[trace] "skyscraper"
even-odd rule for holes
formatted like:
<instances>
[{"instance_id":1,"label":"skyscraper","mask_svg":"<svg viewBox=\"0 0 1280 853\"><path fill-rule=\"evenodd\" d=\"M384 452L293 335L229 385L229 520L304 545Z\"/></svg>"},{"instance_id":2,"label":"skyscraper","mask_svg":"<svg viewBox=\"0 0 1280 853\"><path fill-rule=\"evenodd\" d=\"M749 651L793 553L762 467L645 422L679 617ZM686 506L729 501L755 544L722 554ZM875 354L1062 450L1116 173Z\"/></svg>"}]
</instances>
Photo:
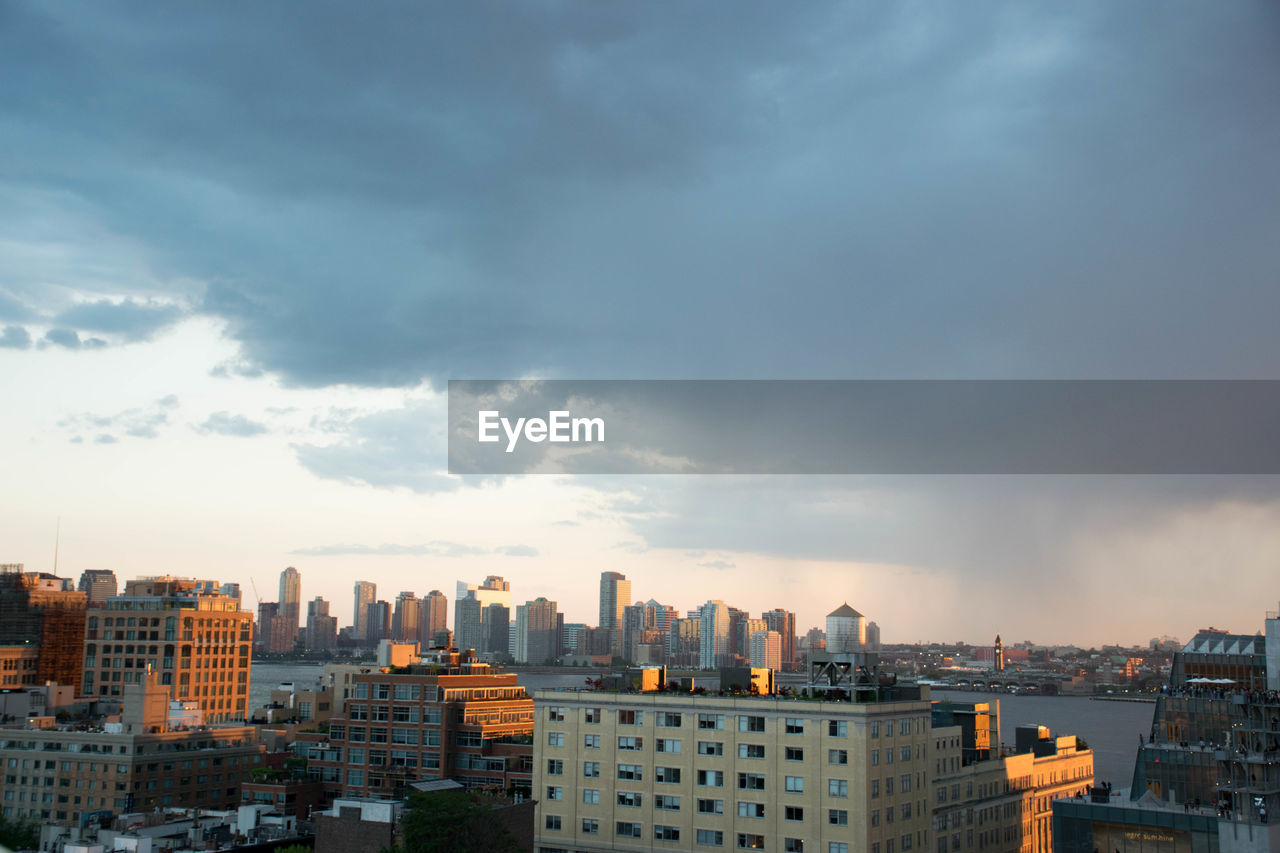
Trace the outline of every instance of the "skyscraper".
<instances>
[{"instance_id":1,"label":"skyscraper","mask_svg":"<svg viewBox=\"0 0 1280 853\"><path fill-rule=\"evenodd\" d=\"M288 567L280 574L279 585L279 600L280 610L278 618L280 622L279 630L284 638L285 651L291 649L298 637L298 631L300 624L300 607L301 603L300 574L296 568Z\"/></svg>"},{"instance_id":2,"label":"skyscraper","mask_svg":"<svg viewBox=\"0 0 1280 853\"><path fill-rule=\"evenodd\" d=\"M74 589L71 580L40 572L23 572L21 564L0 573L0 645L38 649L36 683L50 681L78 687L82 679L83 649L86 621L86 594Z\"/></svg>"},{"instance_id":3,"label":"skyscraper","mask_svg":"<svg viewBox=\"0 0 1280 853\"><path fill-rule=\"evenodd\" d=\"M118 581L113 571L104 569L87 569L80 575L78 590L86 594L88 607L100 606L107 598L116 594L118 589Z\"/></svg>"},{"instance_id":4,"label":"skyscraper","mask_svg":"<svg viewBox=\"0 0 1280 853\"><path fill-rule=\"evenodd\" d=\"M619 572L606 571L601 573L599 603L599 627L610 631L610 654L623 654L622 643L623 612L631 598L631 582Z\"/></svg>"},{"instance_id":5,"label":"skyscraper","mask_svg":"<svg viewBox=\"0 0 1280 853\"><path fill-rule=\"evenodd\" d=\"M795 613L782 609L775 609L761 614L770 630L778 632L781 640L781 665L783 669L796 669L798 662L796 647Z\"/></svg>"},{"instance_id":6,"label":"skyscraper","mask_svg":"<svg viewBox=\"0 0 1280 853\"><path fill-rule=\"evenodd\" d=\"M420 628L421 606L415 594L411 591L402 591L397 597L392 618L391 638L398 642L418 642L420 638Z\"/></svg>"},{"instance_id":7,"label":"skyscraper","mask_svg":"<svg viewBox=\"0 0 1280 853\"><path fill-rule=\"evenodd\" d=\"M510 615L509 608L499 603L492 603L481 608L481 646L479 650L482 654L494 656L500 659L507 659L509 644L509 631Z\"/></svg>"},{"instance_id":8,"label":"skyscraper","mask_svg":"<svg viewBox=\"0 0 1280 853\"><path fill-rule=\"evenodd\" d=\"M516 651L515 658L518 663L543 664L552 662L559 657L559 637L557 611L557 603L540 597L517 607Z\"/></svg>"},{"instance_id":9,"label":"skyscraper","mask_svg":"<svg viewBox=\"0 0 1280 853\"><path fill-rule=\"evenodd\" d=\"M337 618L329 615L329 604L323 597L317 597L308 603L306 627L303 632L303 644L305 648L313 650L329 650L336 646Z\"/></svg>"},{"instance_id":10,"label":"skyscraper","mask_svg":"<svg viewBox=\"0 0 1280 853\"><path fill-rule=\"evenodd\" d=\"M422 649L431 647L437 633L448 628L447 610L448 606L447 597L439 590L431 590L421 602L420 631L420 641Z\"/></svg>"},{"instance_id":11,"label":"skyscraper","mask_svg":"<svg viewBox=\"0 0 1280 853\"><path fill-rule=\"evenodd\" d=\"M724 665L730 646L730 608L725 602L718 600L709 600L701 609L699 669L713 669Z\"/></svg>"},{"instance_id":12,"label":"skyscraper","mask_svg":"<svg viewBox=\"0 0 1280 853\"><path fill-rule=\"evenodd\" d=\"M354 586L353 619L352 624L354 628L353 634L359 640L364 640L368 635L367 614L367 607L376 600L376 584L366 581L357 581Z\"/></svg>"},{"instance_id":13,"label":"skyscraper","mask_svg":"<svg viewBox=\"0 0 1280 853\"><path fill-rule=\"evenodd\" d=\"M510 584L501 577L491 575L486 578L483 584L478 586L459 581L456 587L457 597L455 605L454 633L455 645L460 649L470 648L480 651L486 647L481 620L483 608L491 604L500 604L510 610L511 604ZM469 601L475 602L475 607L465 603Z\"/></svg>"},{"instance_id":14,"label":"skyscraper","mask_svg":"<svg viewBox=\"0 0 1280 853\"><path fill-rule=\"evenodd\" d=\"M782 638L778 632L771 630L761 630L753 633L750 639L750 666L755 667L764 667L776 670L781 669L781 660Z\"/></svg>"}]
</instances>

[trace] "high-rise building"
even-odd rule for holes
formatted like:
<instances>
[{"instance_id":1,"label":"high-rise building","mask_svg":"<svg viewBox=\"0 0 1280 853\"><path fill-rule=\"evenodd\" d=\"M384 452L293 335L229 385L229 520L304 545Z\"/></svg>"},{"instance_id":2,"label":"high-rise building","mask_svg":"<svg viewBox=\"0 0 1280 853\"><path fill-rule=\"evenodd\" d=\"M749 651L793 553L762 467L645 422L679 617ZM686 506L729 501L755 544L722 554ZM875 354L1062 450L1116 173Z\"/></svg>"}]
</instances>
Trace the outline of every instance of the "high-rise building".
<instances>
[{"instance_id":1,"label":"high-rise building","mask_svg":"<svg viewBox=\"0 0 1280 853\"><path fill-rule=\"evenodd\" d=\"M509 656L510 616L509 608L499 603L492 603L481 608L481 653L495 659L505 659Z\"/></svg>"},{"instance_id":2,"label":"high-rise building","mask_svg":"<svg viewBox=\"0 0 1280 853\"><path fill-rule=\"evenodd\" d=\"M116 594L118 589L117 579L113 571L105 569L87 569L80 575L78 589L87 595L87 606L92 607L101 605L107 598Z\"/></svg>"},{"instance_id":3,"label":"high-rise building","mask_svg":"<svg viewBox=\"0 0 1280 853\"><path fill-rule=\"evenodd\" d=\"M724 666L730 651L730 609L725 602L718 600L709 600L701 609L700 650L698 667L702 669L712 669Z\"/></svg>"},{"instance_id":4,"label":"high-rise building","mask_svg":"<svg viewBox=\"0 0 1280 853\"><path fill-rule=\"evenodd\" d=\"M337 625L337 618L329 614L329 604L323 597L318 597L307 603L307 623L304 632L304 647L310 650L330 650L336 647Z\"/></svg>"},{"instance_id":5,"label":"high-rise building","mask_svg":"<svg viewBox=\"0 0 1280 853\"><path fill-rule=\"evenodd\" d=\"M782 647L781 654L782 668L786 670L794 670L798 668L799 662L797 654L797 642L795 624L795 613L782 609L775 609L764 613L762 616L769 630L778 632L781 638Z\"/></svg>"},{"instance_id":6,"label":"high-rise building","mask_svg":"<svg viewBox=\"0 0 1280 853\"><path fill-rule=\"evenodd\" d=\"M288 567L281 572L279 583L279 602L280 606L279 619L279 630L282 635L281 646L283 651L291 651L298 638L300 624L301 590L300 574L296 568Z\"/></svg>"},{"instance_id":7,"label":"high-rise building","mask_svg":"<svg viewBox=\"0 0 1280 853\"><path fill-rule=\"evenodd\" d=\"M368 635L368 608L376 599L376 584L368 581L357 581L354 585L353 617L354 636L360 640L365 640Z\"/></svg>"},{"instance_id":8,"label":"high-rise building","mask_svg":"<svg viewBox=\"0 0 1280 853\"><path fill-rule=\"evenodd\" d=\"M482 617L484 608L491 604L499 604L510 610L511 604L510 583L499 576L490 575L481 585L474 585L459 581L456 587L457 596L455 603L454 634L455 645L459 650L472 649L479 651L485 647L486 641L483 635ZM474 601L474 606L463 602Z\"/></svg>"},{"instance_id":9,"label":"high-rise building","mask_svg":"<svg viewBox=\"0 0 1280 853\"><path fill-rule=\"evenodd\" d=\"M420 629L420 644L423 649L433 647L437 633L448 628L448 620L447 616L448 604L447 597L439 590L431 590L421 602Z\"/></svg>"},{"instance_id":10,"label":"high-rise building","mask_svg":"<svg viewBox=\"0 0 1280 853\"><path fill-rule=\"evenodd\" d=\"M750 666L768 668L774 670L780 670L782 665L782 638L778 632L770 630L759 630L752 634L750 642Z\"/></svg>"},{"instance_id":11,"label":"high-rise building","mask_svg":"<svg viewBox=\"0 0 1280 853\"><path fill-rule=\"evenodd\" d=\"M559 639L558 632L557 603L542 597L517 607L515 660L519 663L528 663L538 665L554 662L559 656Z\"/></svg>"},{"instance_id":12,"label":"high-rise building","mask_svg":"<svg viewBox=\"0 0 1280 853\"><path fill-rule=\"evenodd\" d=\"M397 597L392 618L391 638L397 642L410 643L418 642L420 638L421 603L414 593L410 591L402 591Z\"/></svg>"},{"instance_id":13,"label":"high-rise building","mask_svg":"<svg viewBox=\"0 0 1280 853\"><path fill-rule=\"evenodd\" d=\"M624 610L631 598L631 582L621 573L611 571L601 572L599 599L599 627L610 631L610 653L616 655L624 654L622 643L623 618Z\"/></svg>"},{"instance_id":14,"label":"high-rise building","mask_svg":"<svg viewBox=\"0 0 1280 853\"><path fill-rule=\"evenodd\" d=\"M386 601L379 599L368 605L366 609L366 624L367 632L365 639L368 644L375 645L382 640L391 638L392 616L392 605Z\"/></svg>"},{"instance_id":15,"label":"high-rise building","mask_svg":"<svg viewBox=\"0 0 1280 853\"><path fill-rule=\"evenodd\" d=\"M872 651L878 651L881 647L881 638L880 627L875 621L869 621L866 628L867 648Z\"/></svg>"},{"instance_id":16,"label":"high-rise building","mask_svg":"<svg viewBox=\"0 0 1280 853\"><path fill-rule=\"evenodd\" d=\"M172 700L193 700L199 704L205 724L247 719L250 677L253 613L241 610L239 601L222 593L217 582L166 577L142 578L126 582L124 593L112 598L88 615L83 643L84 691L85 696L121 696L124 684L140 684L148 668L158 673L161 684L169 687Z\"/></svg>"},{"instance_id":17,"label":"high-rise building","mask_svg":"<svg viewBox=\"0 0 1280 853\"><path fill-rule=\"evenodd\" d=\"M280 651L276 646L276 623L279 617L279 602L259 601L258 612L254 641L260 653L269 653Z\"/></svg>"},{"instance_id":18,"label":"high-rise building","mask_svg":"<svg viewBox=\"0 0 1280 853\"><path fill-rule=\"evenodd\" d=\"M86 619L86 593L74 589L72 580L41 572L27 572L19 564L0 573L0 646L13 647L8 654L24 658L32 648L38 650L35 666L36 684L42 684L48 681L79 687L82 677L83 647Z\"/></svg>"},{"instance_id":19,"label":"high-rise building","mask_svg":"<svg viewBox=\"0 0 1280 853\"><path fill-rule=\"evenodd\" d=\"M845 603L826 616L826 653L831 654L846 654L864 651L866 646L865 617Z\"/></svg>"}]
</instances>

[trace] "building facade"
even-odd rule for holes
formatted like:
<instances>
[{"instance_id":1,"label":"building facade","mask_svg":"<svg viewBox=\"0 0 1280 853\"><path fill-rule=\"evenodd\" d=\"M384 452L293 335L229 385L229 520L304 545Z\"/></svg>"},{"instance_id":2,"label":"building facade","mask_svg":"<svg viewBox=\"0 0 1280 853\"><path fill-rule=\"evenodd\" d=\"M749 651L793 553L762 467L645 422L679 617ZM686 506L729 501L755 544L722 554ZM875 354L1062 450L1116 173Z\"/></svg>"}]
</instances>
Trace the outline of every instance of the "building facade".
<instances>
[{"instance_id":1,"label":"building facade","mask_svg":"<svg viewBox=\"0 0 1280 853\"><path fill-rule=\"evenodd\" d=\"M598 627L609 632L609 655L622 655L622 634L624 610L631 598L631 582L621 573L611 571L601 572L599 592L599 618Z\"/></svg>"},{"instance_id":2,"label":"building facade","mask_svg":"<svg viewBox=\"0 0 1280 853\"><path fill-rule=\"evenodd\" d=\"M22 657L17 648L37 649L35 683L42 684L48 681L75 686L82 682L83 645L86 620L86 593L73 589L72 580L41 572L24 572L20 564L0 572L0 646L16 647L10 656Z\"/></svg>"},{"instance_id":3,"label":"building facade","mask_svg":"<svg viewBox=\"0 0 1280 853\"><path fill-rule=\"evenodd\" d=\"M111 599L88 616L82 640L83 694L90 697L121 696L126 685L142 683L148 669L155 672L174 700L196 700L207 724L247 720L253 615L240 609L239 599L221 593L216 582L164 577L127 581L124 593Z\"/></svg>"},{"instance_id":4,"label":"building facade","mask_svg":"<svg viewBox=\"0 0 1280 853\"><path fill-rule=\"evenodd\" d=\"M639 694L548 691L535 692L534 796L538 803L535 823L536 851L606 851L744 849L833 853L896 853L925 849L929 830L929 767L930 705L926 689L903 689L898 699L862 703L788 700L773 697L718 697L666 692ZM902 757L890 766L872 760L887 749Z\"/></svg>"}]
</instances>

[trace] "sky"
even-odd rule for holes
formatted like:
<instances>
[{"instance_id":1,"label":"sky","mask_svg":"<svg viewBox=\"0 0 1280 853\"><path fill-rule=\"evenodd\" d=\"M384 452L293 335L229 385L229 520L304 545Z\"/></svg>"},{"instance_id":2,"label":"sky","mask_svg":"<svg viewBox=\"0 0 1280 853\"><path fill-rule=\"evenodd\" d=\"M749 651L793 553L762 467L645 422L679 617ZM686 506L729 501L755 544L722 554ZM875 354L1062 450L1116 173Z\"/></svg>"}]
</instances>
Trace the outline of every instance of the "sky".
<instances>
[{"instance_id":1,"label":"sky","mask_svg":"<svg viewBox=\"0 0 1280 853\"><path fill-rule=\"evenodd\" d=\"M803 631L845 600L881 625L885 641L1137 643L1210 625L1253 634L1280 598L1280 484L1272 477L449 476L445 462L445 382L459 378L676 379L1279 379L1280 9L1274 3L808 3L803 5L526 3L224 4L45 3L0 1L0 483L0 560L50 570L74 577L87 568L110 568L123 578L167 572L243 583L247 601L276 599L279 571L297 566L305 599L323 594L347 623L354 579L376 581L382 599L502 574L519 602L545 594L573 621L596 622L599 572L623 571L636 596L688 609L714 597L750 611L792 608Z\"/></svg>"}]
</instances>

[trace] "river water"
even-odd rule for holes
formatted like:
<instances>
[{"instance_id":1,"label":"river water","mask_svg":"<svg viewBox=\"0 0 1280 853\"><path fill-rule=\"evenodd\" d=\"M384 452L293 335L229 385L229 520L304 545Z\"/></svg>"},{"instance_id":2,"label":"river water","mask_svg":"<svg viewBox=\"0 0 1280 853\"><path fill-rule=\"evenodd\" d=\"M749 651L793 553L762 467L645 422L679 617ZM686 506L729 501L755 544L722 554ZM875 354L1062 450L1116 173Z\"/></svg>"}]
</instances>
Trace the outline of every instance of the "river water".
<instances>
[{"instance_id":1,"label":"river water","mask_svg":"<svg viewBox=\"0 0 1280 853\"><path fill-rule=\"evenodd\" d=\"M1131 782L1139 734L1149 734L1154 706L1150 703L1096 700L1087 697L1003 695L963 691L945 691L934 688L932 697L960 702L998 701L1001 707L1001 741L1012 745L1015 727L1024 723L1048 726L1055 735L1074 734L1083 737L1094 752L1095 776L1100 781L1111 781L1116 788L1127 787ZM292 682L299 688L309 687L321 678L323 667L315 664L254 663L252 670L250 705L255 708L267 704L271 690L286 682ZM557 672L519 673L519 682L529 690L583 687L588 672Z\"/></svg>"}]
</instances>

